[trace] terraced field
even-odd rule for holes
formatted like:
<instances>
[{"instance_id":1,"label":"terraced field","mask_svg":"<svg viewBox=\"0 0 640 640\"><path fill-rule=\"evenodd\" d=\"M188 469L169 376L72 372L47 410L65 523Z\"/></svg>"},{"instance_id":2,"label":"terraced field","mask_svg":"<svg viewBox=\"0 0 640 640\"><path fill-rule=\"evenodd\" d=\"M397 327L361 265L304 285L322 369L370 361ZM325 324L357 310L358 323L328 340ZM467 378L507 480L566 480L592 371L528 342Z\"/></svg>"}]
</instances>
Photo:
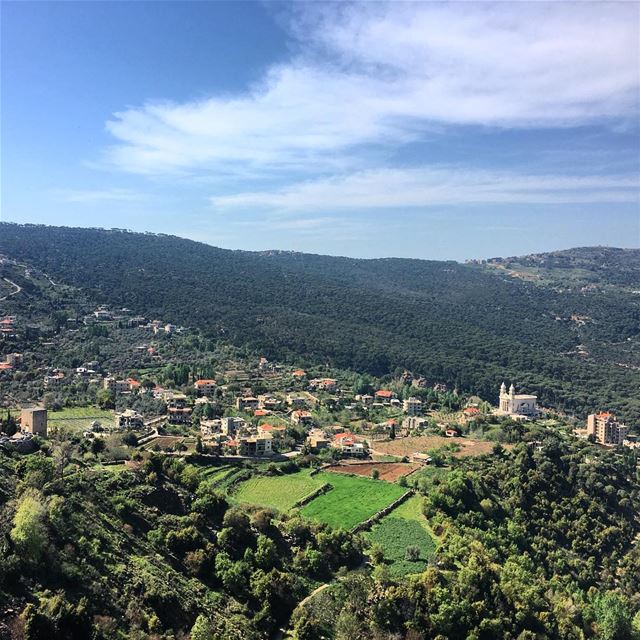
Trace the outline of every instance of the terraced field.
<instances>
[{"instance_id":1,"label":"terraced field","mask_svg":"<svg viewBox=\"0 0 640 640\"><path fill-rule=\"evenodd\" d=\"M74 432L87 430L94 421L98 421L104 428L110 428L114 426L114 414L109 411L93 407L71 407L56 411L48 411L48 426L50 430L56 428Z\"/></svg>"},{"instance_id":2,"label":"terraced field","mask_svg":"<svg viewBox=\"0 0 640 640\"><path fill-rule=\"evenodd\" d=\"M413 573L418 573L425 570L429 559L433 556L436 546L435 540L429 531L426 520L421 511L422 499L418 496L413 496L388 514L365 535L372 543L381 545L384 550L385 561L392 576L398 577ZM418 547L420 557L416 560L407 560L406 555L406 549L411 546Z\"/></svg>"},{"instance_id":3,"label":"terraced field","mask_svg":"<svg viewBox=\"0 0 640 640\"><path fill-rule=\"evenodd\" d=\"M321 521L336 527L351 528L370 517L401 496L405 490L398 485L376 480L333 473L323 473L314 476L313 480L317 481L319 486L325 483L331 483L333 489L315 499L301 509L302 516Z\"/></svg>"},{"instance_id":4,"label":"terraced field","mask_svg":"<svg viewBox=\"0 0 640 640\"><path fill-rule=\"evenodd\" d=\"M322 474L311 477L310 470L304 470L296 473L280 476L257 476L242 483L233 494L233 498L238 502L274 508L284 512L291 509L297 501L312 493L328 480L324 479L319 479Z\"/></svg>"},{"instance_id":5,"label":"terraced field","mask_svg":"<svg viewBox=\"0 0 640 640\"><path fill-rule=\"evenodd\" d=\"M205 479L213 482L214 483L226 475L234 467L226 466L218 466L206 467L201 470L201 476Z\"/></svg>"}]
</instances>

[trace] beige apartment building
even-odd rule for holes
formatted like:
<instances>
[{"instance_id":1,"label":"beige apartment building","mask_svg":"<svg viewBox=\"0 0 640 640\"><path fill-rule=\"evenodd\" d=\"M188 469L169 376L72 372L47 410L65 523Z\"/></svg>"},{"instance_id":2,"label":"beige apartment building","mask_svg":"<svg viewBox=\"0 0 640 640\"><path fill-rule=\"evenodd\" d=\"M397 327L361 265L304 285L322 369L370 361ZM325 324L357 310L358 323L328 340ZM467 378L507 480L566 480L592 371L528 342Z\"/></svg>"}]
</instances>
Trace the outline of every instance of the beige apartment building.
<instances>
[{"instance_id":1,"label":"beige apartment building","mask_svg":"<svg viewBox=\"0 0 640 640\"><path fill-rule=\"evenodd\" d=\"M622 445L629 432L629 428L623 424L612 414L608 412L602 412L595 414L589 414L587 421L587 435L593 435L599 444Z\"/></svg>"}]
</instances>

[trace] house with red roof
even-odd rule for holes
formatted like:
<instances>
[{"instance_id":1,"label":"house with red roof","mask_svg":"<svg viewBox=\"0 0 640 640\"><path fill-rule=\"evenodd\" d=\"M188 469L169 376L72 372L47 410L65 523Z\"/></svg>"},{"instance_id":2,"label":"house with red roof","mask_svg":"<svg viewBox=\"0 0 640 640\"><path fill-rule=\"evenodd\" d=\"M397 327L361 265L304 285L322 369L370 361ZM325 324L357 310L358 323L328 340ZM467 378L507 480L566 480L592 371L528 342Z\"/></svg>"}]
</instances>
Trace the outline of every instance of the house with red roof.
<instances>
[{"instance_id":1,"label":"house with red roof","mask_svg":"<svg viewBox=\"0 0 640 640\"><path fill-rule=\"evenodd\" d=\"M258 435L262 435L269 434L275 438L283 438L286 432L286 426L282 425L261 424L263 425L258 425L257 430Z\"/></svg>"},{"instance_id":2,"label":"house with red roof","mask_svg":"<svg viewBox=\"0 0 640 640\"><path fill-rule=\"evenodd\" d=\"M215 380L211 379L197 379L194 384L194 388L198 396L199 395L208 395L214 392L216 388L217 384Z\"/></svg>"},{"instance_id":3,"label":"house with red roof","mask_svg":"<svg viewBox=\"0 0 640 640\"><path fill-rule=\"evenodd\" d=\"M392 391L388 390L379 390L374 393L376 402L388 403L396 396Z\"/></svg>"},{"instance_id":4,"label":"house with red roof","mask_svg":"<svg viewBox=\"0 0 640 640\"><path fill-rule=\"evenodd\" d=\"M364 444L362 442L358 442L356 438L353 434L346 432L348 433L341 433L334 436L333 444L334 448L338 449L343 455L350 456L362 457L366 455L367 451Z\"/></svg>"}]
</instances>

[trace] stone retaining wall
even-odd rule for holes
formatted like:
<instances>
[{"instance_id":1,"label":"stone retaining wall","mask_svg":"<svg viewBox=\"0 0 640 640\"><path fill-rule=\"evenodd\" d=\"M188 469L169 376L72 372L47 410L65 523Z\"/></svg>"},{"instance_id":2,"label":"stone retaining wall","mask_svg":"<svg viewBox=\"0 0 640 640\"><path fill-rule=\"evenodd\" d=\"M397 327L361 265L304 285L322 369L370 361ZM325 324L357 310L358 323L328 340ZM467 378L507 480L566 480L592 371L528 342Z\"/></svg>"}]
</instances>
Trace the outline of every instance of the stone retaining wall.
<instances>
[{"instance_id":1,"label":"stone retaining wall","mask_svg":"<svg viewBox=\"0 0 640 640\"><path fill-rule=\"evenodd\" d=\"M352 529L352 533L368 530L370 527L389 513L394 509L405 501L414 494L414 490L409 490L401 496L398 499L382 509L365 521L358 524Z\"/></svg>"},{"instance_id":2,"label":"stone retaining wall","mask_svg":"<svg viewBox=\"0 0 640 640\"><path fill-rule=\"evenodd\" d=\"M325 483L315 491L299 500L294 504L294 508L299 508L304 506L316 498L334 488L330 483Z\"/></svg>"},{"instance_id":3,"label":"stone retaining wall","mask_svg":"<svg viewBox=\"0 0 640 640\"><path fill-rule=\"evenodd\" d=\"M311 477L316 475L322 471L335 465L329 464L331 463L326 463L312 470L309 475Z\"/></svg>"}]
</instances>

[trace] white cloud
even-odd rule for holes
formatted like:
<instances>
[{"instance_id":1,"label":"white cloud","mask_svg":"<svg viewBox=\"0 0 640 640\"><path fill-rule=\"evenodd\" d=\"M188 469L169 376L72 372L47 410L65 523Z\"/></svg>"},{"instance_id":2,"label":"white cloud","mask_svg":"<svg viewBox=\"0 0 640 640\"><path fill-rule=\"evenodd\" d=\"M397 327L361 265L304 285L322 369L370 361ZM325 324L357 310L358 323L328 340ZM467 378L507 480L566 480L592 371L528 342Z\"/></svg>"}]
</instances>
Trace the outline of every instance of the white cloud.
<instances>
[{"instance_id":1,"label":"white cloud","mask_svg":"<svg viewBox=\"0 0 640 640\"><path fill-rule=\"evenodd\" d=\"M53 195L58 199L66 202L83 204L105 202L140 202L147 199L147 195L126 189L116 188L109 188L111 189L95 190L59 189L53 190Z\"/></svg>"},{"instance_id":2,"label":"white cloud","mask_svg":"<svg viewBox=\"0 0 640 640\"><path fill-rule=\"evenodd\" d=\"M605 118L620 120L637 113L640 83L639 4L625 3L411 3L392 2L294 6L291 28L301 50L289 63L272 68L262 82L235 96L223 95L186 103L150 103L114 114L106 127L118 142L107 151L107 161L128 171L146 174L207 172L302 172L366 166L358 147L376 145L386 148L423 137L425 130L441 125L472 124L504 127L563 126L586 123Z\"/></svg>"},{"instance_id":3,"label":"white cloud","mask_svg":"<svg viewBox=\"0 0 640 640\"><path fill-rule=\"evenodd\" d=\"M632 176L579 176L525 175L509 172L470 171L456 167L423 167L415 169L385 169L367 170L347 175L301 182L278 190L241 193L210 198L212 205L218 209L274 210L284 212L324 212L342 210L421 207L468 204L543 203L549 204L564 203L639 202L640 177Z\"/></svg>"}]
</instances>

